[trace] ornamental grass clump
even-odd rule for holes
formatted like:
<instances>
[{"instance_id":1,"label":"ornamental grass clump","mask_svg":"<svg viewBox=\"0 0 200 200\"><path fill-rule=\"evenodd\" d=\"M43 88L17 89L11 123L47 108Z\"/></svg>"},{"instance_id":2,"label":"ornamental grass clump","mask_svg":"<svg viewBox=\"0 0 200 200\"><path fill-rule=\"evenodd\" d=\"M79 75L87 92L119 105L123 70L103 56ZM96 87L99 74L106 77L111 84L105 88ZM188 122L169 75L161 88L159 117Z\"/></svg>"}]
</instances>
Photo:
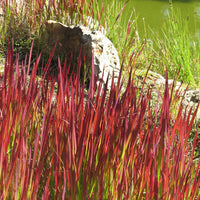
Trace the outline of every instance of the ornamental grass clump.
<instances>
[{"instance_id":1,"label":"ornamental grass clump","mask_svg":"<svg viewBox=\"0 0 200 200\"><path fill-rule=\"evenodd\" d=\"M199 37L190 37L189 23L188 19L182 19L179 12L175 14L172 6L171 13L168 17L163 28L163 39L158 39L157 35L154 40L155 45L158 50L159 54L155 55L156 59L159 60L158 68L158 72L163 70L162 66L168 66L169 74L172 78L178 71L181 65L179 80L185 83L190 83L191 86L195 87L199 87L200 83L199 52L199 45L197 45L199 42ZM158 55L164 59L157 59Z\"/></svg>"},{"instance_id":2,"label":"ornamental grass clump","mask_svg":"<svg viewBox=\"0 0 200 200\"><path fill-rule=\"evenodd\" d=\"M124 92L121 91L122 85L120 78L117 85L112 84L111 91L107 90L107 84L96 84L96 78L94 74L94 63L92 69L92 76L87 93L84 87L84 81L79 82L80 74L81 60L79 56L77 67L77 73L68 74L68 70L71 66L61 65L58 58L58 74L56 78L49 74L49 68L53 52L51 53L40 78L36 76L37 66L40 61L41 53L35 60L31 75L29 71L31 66L31 52L28 60L19 65L18 56L14 61L13 48L7 50L4 72L0 77L0 199L109 199L195 199L200 198L200 176L199 172L200 162L195 151L198 142L197 138L198 128L191 149L188 142L196 113L190 119L190 114L183 110L182 106L179 106L177 116L172 112L171 105L175 103L166 76L166 85L161 108L159 106L151 107L151 91L144 93L138 90L130 73L129 80Z\"/></svg>"}]
</instances>

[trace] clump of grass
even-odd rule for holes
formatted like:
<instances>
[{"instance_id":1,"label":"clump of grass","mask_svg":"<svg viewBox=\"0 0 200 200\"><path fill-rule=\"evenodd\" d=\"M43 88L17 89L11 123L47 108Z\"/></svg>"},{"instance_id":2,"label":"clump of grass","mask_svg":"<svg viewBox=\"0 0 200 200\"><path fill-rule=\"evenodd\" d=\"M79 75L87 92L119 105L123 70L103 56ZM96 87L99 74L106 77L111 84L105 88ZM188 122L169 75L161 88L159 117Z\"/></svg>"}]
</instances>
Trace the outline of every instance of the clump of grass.
<instances>
[{"instance_id":1,"label":"clump of grass","mask_svg":"<svg viewBox=\"0 0 200 200\"><path fill-rule=\"evenodd\" d=\"M122 4L116 2L116 1L112 3L107 2L105 3L106 7L105 9L107 14L105 17L109 25L108 28L108 35L116 46L120 53L121 60L126 60L125 64L129 63L127 58L131 58L132 53L134 57L141 49L143 49L139 57L135 60L136 64L136 68L143 69L147 69L148 64L152 63L152 70L159 73L164 76L164 70L168 69L169 77L172 78L176 75L181 66L181 69L178 80L184 83L190 83L191 86L195 87L199 87L200 80L199 63L199 39L195 37L191 36L190 31L188 28L188 19L182 19L179 12L173 10L173 4L171 4L171 9L169 15L164 24L161 28L163 34L152 33L152 35L146 35L146 38L141 38L138 32L137 27L137 16L134 11L128 16L122 12L120 14L120 10L126 11L126 7ZM145 21L144 22L144 30L146 30ZM126 39L127 33L129 33L128 39ZM125 65L128 69L128 65ZM128 2L127 5L126 6L129 6ZM117 20L117 23L114 22Z\"/></svg>"},{"instance_id":2,"label":"clump of grass","mask_svg":"<svg viewBox=\"0 0 200 200\"><path fill-rule=\"evenodd\" d=\"M39 81L36 75L37 68L41 54L37 58L29 77L30 59L27 67L18 65L18 59L14 62L13 49L8 49L4 71L0 78L0 134L1 138L0 147L0 191L2 199L128 199L172 199L176 198L183 199L194 199L200 196L199 191L200 180L199 171L200 163L194 150L198 142L197 140L198 128L196 132L191 150L189 147L188 140L196 113L196 111L190 120L190 113L182 114L183 110L181 105L176 118L172 118L171 104L174 104L168 85L167 76L165 91L162 102L162 108L152 107L150 102L151 96L151 90L144 95L141 91L138 97L138 90L131 76L131 72L126 90L122 93L120 77L117 86L112 85L109 93L106 85L103 89L101 84L97 87L93 69L92 76L87 96L84 92L84 80L82 85L79 80L80 75L81 59L79 61L77 74L72 73L69 77L66 73L69 66L61 66L59 59L58 66L59 70L57 88L55 86L55 78L52 79L48 71L53 51Z\"/></svg>"},{"instance_id":3,"label":"clump of grass","mask_svg":"<svg viewBox=\"0 0 200 200\"><path fill-rule=\"evenodd\" d=\"M166 21L165 27L163 31L163 37L157 37L153 40L140 38L137 28L137 17L134 11L130 14L129 18L124 18L124 12L129 4L129 0L123 4L117 1L110 3L100 0L88 1L84 0L68 1L41 1L35 0L31 2L27 0L23 1L20 9L16 9L16 0L9 6L3 3L4 17L4 23L0 24L1 36L1 48L0 52L6 52L8 41L11 41L14 37L14 51L20 53L22 60L23 60L30 50L31 42L34 38L35 42L35 46L33 52L36 56L41 49L40 46L41 42L40 40L43 30L43 26L46 20L51 19L67 24L83 24L92 28L101 30L101 27L104 26L108 36L117 48L121 61L124 65L123 71L127 72L131 65L141 69L146 69L149 64L152 63L152 70L162 74L167 67L170 78L173 78L181 65L181 70L179 80L197 87L199 86L199 79L200 75L199 68L199 50L198 39L190 38L186 20L179 19L181 16L173 13L173 8L169 17ZM129 58L134 56L136 65L130 62ZM91 18L90 22L86 19L89 15Z\"/></svg>"},{"instance_id":4,"label":"clump of grass","mask_svg":"<svg viewBox=\"0 0 200 200\"><path fill-rule=\"evenodd\" d=\"M126 67L124 70L129 70L127 66L132 64L129 62L129 58L132 57L139 52L144 43L140 41L139 37L137 33L137 25L136 18L134 10L133 11L130 15L128 19L124 17L124 11L126 11L126 7L128 6L129 1L126 1L125 3L114 1L111 3L107 1L107 2L104 3L104 13L103 18L106 23L104 23L105 28L106 26L107 34L108 38L113 42L119 53L120 58ZM101 4L102 0L98 3Z\"/></svg>"},{"instance_id":5,"label":"clump of grass","mask_svg":"<svg viewBox=\"0 0 200 200\"><path fill-rule=\"evenodd\" d=\"M87 95L85 91L84 80L80 83L81 59L77 62L77 73L69 73L70 65L62 64L59 58L57 63L58 71L57 77L49 75L49 69L53 53L51 52L39 79L36 75L38 65L41 60L41 54L33 54L33 45L28 46L30 52L27 63L27 58L20 64L19 57L14 54L15 46L8 47L4 71L0 76L0 189L1 199L144 199L195 199L200 197L199 187L200 183L199 169L200 165L198 151L194 151L199 141L197 140L198 129L196 130L193 145L189 146L189 138L197 110L191 115L191 109L188 114L180 105L174 118L174 110L178 93L172 98L173 87L169 88L167 75L164 95L162 99L162 108L158 106L159 102L153 107L151 103L151 90L144 91L145 78L140 92L136 86L132 74L137 64L137 60L143 52L145 46L141 45L136 52L126 53L127 44L134 44L134 38L129 38L131 34L131 23L128 23L124 40L124 45L121 51L122 63L130 68L127 85L122 93L121 76L117 85L112 84L110 92L107 89L107 85L97 85L93 64L91 79ZM85 8L90 8L88 13L93 12L94 17L99 18L99 23L104 23L101 19L104 9L100 12L91 9L96 1L73 1L65 2L52 1L48 5L46 1L34 1L30 5L32 12L28 21L29 27L33 28L43 24L44 20L54 17L62 21L66 13L73 16L76 11L84 23ZM113 22L115 26L118 19L118 15Z\"/></svg>"},{"instance_id":6,"label":"clump of grass","mask_svg":"<svg viewBox=\"0 0 200 200\"><path fill-rule=\"evenodd\" d=\"M163 30L163 38L159 39L158 40L158 36L154 41L156 50L156 57L155 55L157 61L158 67L157 71L163 70L166 66L168 69L170 77L174 77L174 76L178 71L181 65L179 80L185 83L189 83L195 87L200 87L200 71L199 64L200 66L199 47L199 39L197 38L191 37L188 27L188 19L182 19L180 14L177 11L176 16L173 11L173 6L168 18L165 23Z\"/></svg>"}]
</instances>

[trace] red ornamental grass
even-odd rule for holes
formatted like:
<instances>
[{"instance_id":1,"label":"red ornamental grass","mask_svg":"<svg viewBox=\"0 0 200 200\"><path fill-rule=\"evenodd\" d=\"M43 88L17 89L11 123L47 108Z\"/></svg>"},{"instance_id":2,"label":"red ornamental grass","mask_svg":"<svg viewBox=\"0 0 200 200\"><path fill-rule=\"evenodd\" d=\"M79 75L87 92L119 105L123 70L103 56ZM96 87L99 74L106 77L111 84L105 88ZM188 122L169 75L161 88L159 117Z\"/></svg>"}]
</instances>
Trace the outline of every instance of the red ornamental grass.
<instances>
[{"instance_id":1,"label":"red ornamental grass","mask_svg":"<svg viewBox=\"0 0 200 200\"><path fill-rule=\"evenodd\" d=\"M113 84L110 91L107 90L107 85L97 84L93 69L89 88L87 94L84 89L84 81L80 83L80 75L81 61L79 56L77 74L67 74L69 66L65 63L63 67L58 59L58 81L48 75L48 70L53 53L52 52L40 79L36 75L37 67L41 56L36 59L29 77L30 58L26 69L26 60L20 67L17 59L13 62L13 49L7 51L7 57L4 72L1 76L0 95L0 111L1 115L0 128L0 189L1 199L194 199L199 198L199 185L200 181L199 170L200 163L195 154L195 149L198 142L197 129L192 148L189 147L188 139L194 122L196 110L191 120L189 116L191 112L183 114L183 109L180 105L177 117L173 120L171 106L173 99L169 91L167 79L161 110L158 105L151 107L151 90L144 94L135 87L134 80L130 77L125 91L121 93L121 84L120 79L117 87Z\"/></svg>"},{"instance_id":2,"label":"red ornamental grass","mask_svg":"<svg viewBox=\"0 0 200 200\"><path fill-rule=\"evenodd\" d=\"M90 9L91 7L96 9L98 0L96 1L87 2L86 0L53 0L49 1L43 0L31 0L33 1L25 0L6 0L1 2L4 13L8 18L3 24L3 30L6 37L7 28L11 28L12 37L14 34L17 39L22 30L24 34L26 34L21 36L26 38L25 43L33 39L32 37L37 36L41 34L41 28L45 23L47 19L54 19L61 22L66 23L71 23L70 20L74 19L85 24L87 20L86 16L96 16L100 23L103 18L103 2L102 5L102 9L100 14L97 8L97 17L93 10L95 9ZM11 27L8 27L8 20L9 22ZM22 26L24 30L18 29ZM4 42L6 41L1 41Z\"/></svg>"}]
</instances>

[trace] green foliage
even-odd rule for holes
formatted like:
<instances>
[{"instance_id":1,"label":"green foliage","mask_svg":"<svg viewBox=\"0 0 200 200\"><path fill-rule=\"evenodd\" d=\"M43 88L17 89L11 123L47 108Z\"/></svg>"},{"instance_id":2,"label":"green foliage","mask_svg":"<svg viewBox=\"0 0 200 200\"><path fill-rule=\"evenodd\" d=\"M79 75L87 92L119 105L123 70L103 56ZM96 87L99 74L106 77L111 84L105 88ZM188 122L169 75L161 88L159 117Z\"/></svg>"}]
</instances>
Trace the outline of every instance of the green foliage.
<instances>
[{"instance_id":1,"label":"green foliage","mask_svg":"<svg viewBox=\"0 0 200 200\"><path fill-rule=\"evenodd\" d=\"M187 18L184 21L178 13L174 14L172 7L171 13L166 21L165 26L163 30L163 38L159 40L156 37L155 41L159 54L157 58L159 66L161 67L161 70L168 68L169 73L170 77L174 77L174 75L178 73L179 67L181 67L180 76L179 78L182 82L189 83L194 86L200 86L200 71L199 64L200 66L199 47L199 38L192 38L189 33L188 24ZM162 57L164 59L159 59Z\"/></svg>"},{"instance_id":2,"label":"green foliage","mask_svg":"<svg viewBox=\"0 0 200 200\"><path fill-rule=\"evenodd\" d=\"M128 0L124 5L122 2L116 1L112 1L112 3L108 3L108 1L103 4L103 11L104 11L102 16L103 20L101 21L105 21L103 25L106 29L108 38L111 40L117 49L119 53L119 56L125 67L124 69L125 71L129 70L127 66L132 64L130 62L130 57L133 57L139 50L143 44L140 40L137 30L137 18L135 15L134 9L128 18L124 16L124 11L128 5ZM102 5L102 1L100 1L98 5ZM134 20L132 19L135 18Z\"/></svg>"}]
</instances>

